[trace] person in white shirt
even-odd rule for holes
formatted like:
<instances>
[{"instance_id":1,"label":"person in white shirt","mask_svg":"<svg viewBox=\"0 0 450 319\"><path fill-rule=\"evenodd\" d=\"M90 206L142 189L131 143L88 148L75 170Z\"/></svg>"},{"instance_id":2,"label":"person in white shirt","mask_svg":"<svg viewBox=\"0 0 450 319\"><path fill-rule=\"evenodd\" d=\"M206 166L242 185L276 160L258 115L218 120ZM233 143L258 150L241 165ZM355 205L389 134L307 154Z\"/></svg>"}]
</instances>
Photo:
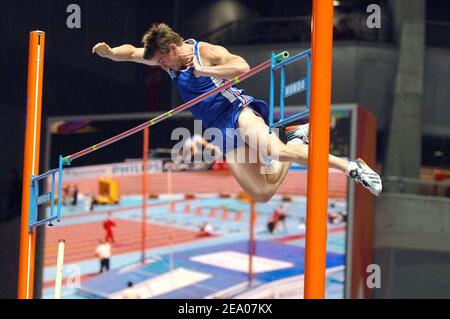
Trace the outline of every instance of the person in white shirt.
<instances>
[{"instance_id":1,"label":"person in white shirt","mask_svg":"<svg viewBox=\"0 0 450 319\"><path fill-rule=\"evenodd\" d=\"M97 247L95 251L96 256L100 259L100 272L101 274L105 268L107 272L108 270L109 272L110 264L110 258L112 254L111 246L112 245L104 240L100 240L100 244Z\"/></svg>"},{"instance_id":2,"label":"person in white shirt","mask_svg":"<svg viewBox=\"0 0 450 319\"><path fill-rule=\"evenodd\" d=\"M199 236L203 237L204 236L211 236L213 232L213 226L208 222L206 222L202 225L201 225L199 233Z\"/></svg>"}]
</instances>

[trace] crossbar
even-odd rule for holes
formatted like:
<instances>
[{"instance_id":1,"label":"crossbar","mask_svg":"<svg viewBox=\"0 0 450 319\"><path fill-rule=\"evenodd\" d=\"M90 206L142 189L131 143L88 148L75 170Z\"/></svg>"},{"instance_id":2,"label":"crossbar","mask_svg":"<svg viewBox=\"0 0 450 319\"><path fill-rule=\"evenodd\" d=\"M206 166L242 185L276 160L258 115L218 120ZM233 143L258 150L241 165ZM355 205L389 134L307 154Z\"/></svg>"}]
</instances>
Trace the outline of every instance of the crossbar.
<instances>
[{"instance_id":1,"label":"crossbar","mask_svg":"<svg viewBox=\"0 0 450 319\"><path fill-rule=\"evenodd\" d=\"M76 159L82 157L99 149L123 139L140 131L146 128L154 125L187 109L212 95L222 91L238 83L243 81L256 74L272 66L273 61L280 63L289 57L289 53L287 51L283 51L275 56L271 59L264 62L241 75L237 76L218 87L195 98L171 110L133 128L85 149L65 157L64 160L64 164L69 164Z\"/></svg>"}]
</instances>

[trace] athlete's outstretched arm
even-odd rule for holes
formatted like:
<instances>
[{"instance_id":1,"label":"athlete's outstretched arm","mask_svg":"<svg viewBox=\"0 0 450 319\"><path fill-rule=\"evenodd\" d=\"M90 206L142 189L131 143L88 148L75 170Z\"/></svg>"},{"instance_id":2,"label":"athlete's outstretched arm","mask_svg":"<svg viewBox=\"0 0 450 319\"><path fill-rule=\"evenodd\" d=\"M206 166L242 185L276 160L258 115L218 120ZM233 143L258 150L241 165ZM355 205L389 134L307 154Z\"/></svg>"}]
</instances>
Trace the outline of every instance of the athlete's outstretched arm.
<instances>
[{"instance_id":1,"label":"athlete's outstretched arm","mask_svg":"<svg viewBox=\"0 0 450 319\"><path fill-rule=\"evenodd\" d=\"M102 42L97 44L93 47L92 52L102 57L110 59L117 62L122 62L124 61L140 63L153 66L157 66L158 65L157 61L144 59L144 48L137 48L129 44L125 44L117 47L111 48L107 43Z\"/></svg>"},{"instance_id":2,"label":"athlete's outstretched arm","mask_svg":"<svg viewBox=\"0 0 450 319\"><path fill-rule=\"evenodd\" d=\"M221 78L232 78L248 71L250 68L247 62L242 57L232 54L224 47L203 42L199 45L200 57L202 66L194 59L195 74L198 76L211 76Z\"/></svg>"}]
</instances>

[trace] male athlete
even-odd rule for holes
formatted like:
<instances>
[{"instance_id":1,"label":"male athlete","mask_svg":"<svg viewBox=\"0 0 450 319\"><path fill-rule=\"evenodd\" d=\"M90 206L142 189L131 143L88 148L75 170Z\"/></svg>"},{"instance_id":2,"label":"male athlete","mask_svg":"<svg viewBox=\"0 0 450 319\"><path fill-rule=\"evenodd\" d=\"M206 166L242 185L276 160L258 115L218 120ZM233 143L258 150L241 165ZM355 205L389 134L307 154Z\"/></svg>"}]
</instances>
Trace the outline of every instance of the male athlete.
<instances>
[{"instance_id":1,"label":"male athlete","mask_svg":"<svg viewBox=\"0 0 450 319\"><path fill-rule=\"evenodd\" d=\"M274 134L270 134L267 124L269 109L266 103L243 93L245 92L234 86L214 95L191 107L190 110L195 117L201 120L204 128L216 128L223 132L223 142L219 146L233 175L246 192L259 202L266 202L271 199L284 179L292 162L307 166L309 128L308 124L286 128L288 141L286 145ZM227 80L251 69L243 58L232 54L224 47L191 39L185 40L165 24L161 23L152 25L142 38L143 47L137 48L129 44L113 48L105 43L98 43L93 47L92 52L115 61L127 61L145 64L151 66L158 66L169 74L177 88L180 95L186 102L219 86ZM329 167L335 168L346 174L356 182L360 183L377 197L381 192L382 184L380 177L360 159L349 161L329 155ZM247 141L257 141L256 145L265 145L268 153L273 160L269 163L271 174L263 174L266 163L258 156L256 161L249 161L248 156L255 146ZM238 129L245 134L237 143L232 143L232 148L224 141L229 139L229 129ZM246 154L245 161L240 160L240 154Z\"/></svg>"}]
</instances>

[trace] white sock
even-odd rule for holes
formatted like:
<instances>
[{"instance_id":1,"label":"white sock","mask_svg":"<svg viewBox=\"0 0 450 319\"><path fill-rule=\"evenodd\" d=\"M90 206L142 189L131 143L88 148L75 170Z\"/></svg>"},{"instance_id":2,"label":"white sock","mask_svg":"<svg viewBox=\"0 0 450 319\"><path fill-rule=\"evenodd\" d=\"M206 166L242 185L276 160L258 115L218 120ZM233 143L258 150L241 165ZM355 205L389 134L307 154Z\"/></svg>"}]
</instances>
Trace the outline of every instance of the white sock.
<instances>
[{"instance_id":1,"label":"white sock","mask_svg":"<svg viewBox=\"0 0 450 319\"><path fill-rule=\"evenodd\" d=\"M290 140L285 144L289 145L294 145L305 144L303 140L300 138L295 138L291 140Z\"/></svg>"},{"instance_id":2,"label":"white sock","mask_svg":"<svg viewBox=\"0 0 450 319\"><path fill-rule=\"evenodd\" d=\"M345 173L348 177L350 173L350 172L358 168L358 165L353 161L348 161L347 166Z\"/></svg>"}]
</instances>

